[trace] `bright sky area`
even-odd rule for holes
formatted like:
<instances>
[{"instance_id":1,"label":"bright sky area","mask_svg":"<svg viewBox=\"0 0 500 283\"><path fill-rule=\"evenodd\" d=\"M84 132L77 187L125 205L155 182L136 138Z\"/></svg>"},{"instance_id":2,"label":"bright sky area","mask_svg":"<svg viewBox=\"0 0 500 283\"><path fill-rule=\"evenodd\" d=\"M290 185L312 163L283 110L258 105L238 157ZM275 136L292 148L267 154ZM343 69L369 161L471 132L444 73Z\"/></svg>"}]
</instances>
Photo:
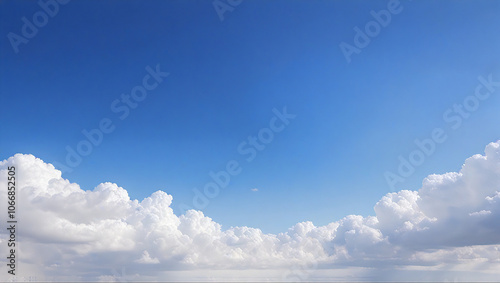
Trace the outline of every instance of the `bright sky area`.
<instances>
[{"instance_id":1,"label":"bright sky area","mask_svg":"<svg viewBox=\"0 0 500 283\"><path fill-rule=\"evenodd\" d=\"M225 229L234 226L258 227L267 233L279 233L298 222L310 220L317 225L324 225L350 214L373 215L373 205L387 192L403 189L418 190L426 175L459 170L466 157L483 152L485 145L498 139L500 98L495 93L462 116L453 108L475 93L479 76L499 81L500 51L498 7L497 1L402 1L388 23L362 48L346 57L339 45L343 42L355 47L355 27L362 29L375 17L369 12L387 9L387 1L246 1L224 13L222 22L210 1L129 1L125 3L116 1L70 2L26 43L19 44L17 54L6 36L10 31L21 35L22 17L33 14L41 8L29 2L1 2L1 54L0 85L1 95L0 160L18 153L29 153L49 163L67 164L68 146L74 149L85 137L81 131L98 128L101 119L109 118L115 131L103 135L102 141L69 172L62 176L90 191L101 182L113 182L126 189L132 199L143 199L159 189L172 195L174 212L180 214L179 204L193 205L194 187L201 191L211 181L210 172L224 170L231 159L238 162L241 173L231 177L229 184L201 210ZM414 141L432 138L434 128L441 128L447 138L407 177L390 188L384 174L389 171L397 174L401 156L406 159L418 148ZM284 107L294 118L267 144L248 162L250 155L239 152L237 146L255 136L275 117L274 108L282 112ZM170 73L134 107L122 121L125 110L112 111L113 102L143 83L148 67ZM114 107L127 105L120 101Z\"/></svg>"}]
</instances>

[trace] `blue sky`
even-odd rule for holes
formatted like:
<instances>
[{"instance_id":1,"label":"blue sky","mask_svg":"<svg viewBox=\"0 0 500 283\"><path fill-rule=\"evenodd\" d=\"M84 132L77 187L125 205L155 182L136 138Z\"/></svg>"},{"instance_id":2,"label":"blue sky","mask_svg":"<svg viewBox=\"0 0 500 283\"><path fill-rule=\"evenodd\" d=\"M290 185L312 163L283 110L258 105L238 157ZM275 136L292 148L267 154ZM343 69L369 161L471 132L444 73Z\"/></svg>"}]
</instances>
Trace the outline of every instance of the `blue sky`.
<instances>
[{"instance_id":1,"label":"blue sky","mask_svg":"<svg viewBox=\"0 0 500 283\"><path fill-rule=\"evenodd\" d=\"M182 203L191 204L194 188L201 188L210 181L209 172L222 170L229 160L239 160L243 171L202 211L224 226L252 226L270 233L282 232L295 223L309 220L321 226L349 214L371 215L374 203L390 190L383 173L397 170L399 154L406 157L416 148L413 140L429 138L434 127L444 129L448 137L406 181L397 185L396 189L418 189L423 178L429 174L456 171L465 158L483 151L485 144L499 139L498 109L500 102L497 93L486 100L454 131L442 117L444 112L474 93L480 76L500 79L499 3L495 1L401 1L402 10L348 64L338 45L342 42L353 44L356 26L363 28L373 18L369 11L386 9L387 1L244 1L220 20L210 1L91 1L74 1L60 7L60 11L15 53L7 37L9 31L21 35L22 17L30 19L41 8L34 2L1 2L0 85L1 95L0 160L18 153L30 153L50 163L64 163L67 145L73 147L84 138L81 131L96 128L103 117L111 119L116 127L72 172L63 173L64 177L88 190L105 181L115 182L129 192L130 197L141 200L159 189L174 196L173 209ZM269 124L274 108L285 108L297 117L250 163L236 150L239 144ZM109 108L112 102L142 82L146 66L158 66L171 74L122 120Z\"/></svg>"}]
</instances>

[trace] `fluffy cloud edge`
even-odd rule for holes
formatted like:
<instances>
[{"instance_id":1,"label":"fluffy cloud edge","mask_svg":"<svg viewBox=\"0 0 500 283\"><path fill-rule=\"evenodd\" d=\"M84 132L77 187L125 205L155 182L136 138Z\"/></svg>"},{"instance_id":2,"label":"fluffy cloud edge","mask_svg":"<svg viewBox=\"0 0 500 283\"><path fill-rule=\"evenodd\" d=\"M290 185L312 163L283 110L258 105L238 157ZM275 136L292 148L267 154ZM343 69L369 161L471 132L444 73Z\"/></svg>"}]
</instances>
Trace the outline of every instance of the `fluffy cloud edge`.
<instances>
[{"instance_id":1,"label":"fluffy cloud edge","mask_svg":"<svg viewBox=\"0 0 500 283\"><path fill-rule=\"evenodd\" d=\"M53 166L29 154L17 154L0 162L0 203L7 203L7 167L15 165L18 177L19 216L23 229L19 231L19 256L28 273L37 274L37 278L59 280L108 280L122 276L115 274L117 266L127 269L131 280L169 280L189 271L204 270L196 280L210 278L208 271L260 270L247 277L251 280L270 279L254 275L266 273L276 280L307 280L331 278L352 278L353 274L364 274L359 278L388 278L402 270L409 272L423 270L437 274L457 274L465 270L478 276L498 276L500 268L500 250L500 142L494 142L486 146L485 155L474 155L466 160L460 171L428 176L418 191L405 190L387 194L374 206L375 216L366 217L350 215L324 226L317 227L311 222L298 223L282 234L265 234L259 229L248 227L235 227L222 231L220 225L199 211L191 210L177 217L171 207L173 197L162 191L158 191L141 201L130 199L126 190L113 183L101 183L93 190L87 191L61 177L61 172ZM0 254L7 254L8 235L3 229L0 233ZM357 270L349 275L342 275L349 270ZM6 224L6 215L2 214L1 221ZM390 269L393 273L379 273Z\"/></svg>"}]
</instances>

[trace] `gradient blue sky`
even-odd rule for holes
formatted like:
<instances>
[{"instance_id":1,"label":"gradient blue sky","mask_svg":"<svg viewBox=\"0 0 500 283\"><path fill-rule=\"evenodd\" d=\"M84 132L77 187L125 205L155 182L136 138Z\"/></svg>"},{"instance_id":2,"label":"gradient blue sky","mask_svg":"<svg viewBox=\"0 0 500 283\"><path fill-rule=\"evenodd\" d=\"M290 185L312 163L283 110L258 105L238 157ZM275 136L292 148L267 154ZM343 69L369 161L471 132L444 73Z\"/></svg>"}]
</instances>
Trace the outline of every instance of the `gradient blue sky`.
<instances>
[{"instance_id":1,"label":"gradient blue sky","mask_svg":"<svg viewBox=\"0 0 500 283\"><path fill-rule=\"evenodd\" d=\"M398 189L418 189L427 174L457 171L464 159L483 150L486 144L499 138L499 94L492 95L455 131L441 118L445 111L474 93L480 75L500 79L499 1L401 1L402 10L348 65L338 45L342 42L353 44L354 26L363 27L372 18L369 11L385 9L388 1L244 1L220 21L210 1L73 1L61 7L59 13L27 43L19 46L19 53L14 53L7 37L8 32L21 33L22 17L30 18L41 8L32 1L1 1L0 6L0 73L1 107L0 156L2 160L17 153L30 153L48 162L64 162L67 145L74 147L84 137L80 131L97 127L103 117L112 119L116 128L75 170L62 176L88 190L105 181L114 182L128 190L130 197L141 200L158 189L174 196L173 208L192 202L194 186L200 189L210 180L208 172L222 170L228 160L240 160L243 171L202 211L225 228L242 225L260 228L265 232L278 233L298 222L309 220L320 226L350 214L371 215L374 203L391 190L384 178L384 172L397 170L399 155L408 156L416 147L412 140L428 138L435 127L442 127L449 137ZM273 108L283 108L298 116L249 164L236 150L239 144L268 124ZM110 109L111 102L141 83L146 67L158 65L170 75L122 122Z\"/></svg>"}]
</instances>

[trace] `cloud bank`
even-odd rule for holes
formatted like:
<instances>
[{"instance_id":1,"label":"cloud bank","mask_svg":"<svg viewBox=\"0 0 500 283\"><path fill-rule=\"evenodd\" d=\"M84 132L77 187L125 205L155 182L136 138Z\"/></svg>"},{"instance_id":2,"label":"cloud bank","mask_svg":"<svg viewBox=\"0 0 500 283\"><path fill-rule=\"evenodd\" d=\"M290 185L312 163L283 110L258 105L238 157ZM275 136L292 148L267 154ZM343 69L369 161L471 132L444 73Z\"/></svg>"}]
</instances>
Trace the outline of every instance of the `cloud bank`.
<instances>
[{"instance_id":1,"label":"cloud bank","mask_svg":"<svg viewBox=\"0 0 500 283\"><path fill-rule=\"evenodd\" d=\"M130 199L126 190L113 183L102 183L89 192L61 177L61 171L31 155L17 154L0 163L0 203L7 204L7 167L16 166L19 228L17 232L19 267L18 279L32 277L38 280L144 281L149 280L253 280L295 281L311 280L498 280L500 267L500 141L486 145L485 155L475 155L467 159L459 172L428 176L418 191L405 190L385 195L374 206L375 215L367 217L352 215L318 228L311 222L298 223L281 234L265 234L259 229L248 227L235 227L222 231L220 225L199 211L191 210L177 217L171 207L173 197L162 191L158 191L141 201ZM0 229L0 254L7 255L8 230ZM6 257L2 256L0 280L10 280L6 271ZM0 222L7 223L7 213L1 213Z\"/></svg>"}]
</instances>

